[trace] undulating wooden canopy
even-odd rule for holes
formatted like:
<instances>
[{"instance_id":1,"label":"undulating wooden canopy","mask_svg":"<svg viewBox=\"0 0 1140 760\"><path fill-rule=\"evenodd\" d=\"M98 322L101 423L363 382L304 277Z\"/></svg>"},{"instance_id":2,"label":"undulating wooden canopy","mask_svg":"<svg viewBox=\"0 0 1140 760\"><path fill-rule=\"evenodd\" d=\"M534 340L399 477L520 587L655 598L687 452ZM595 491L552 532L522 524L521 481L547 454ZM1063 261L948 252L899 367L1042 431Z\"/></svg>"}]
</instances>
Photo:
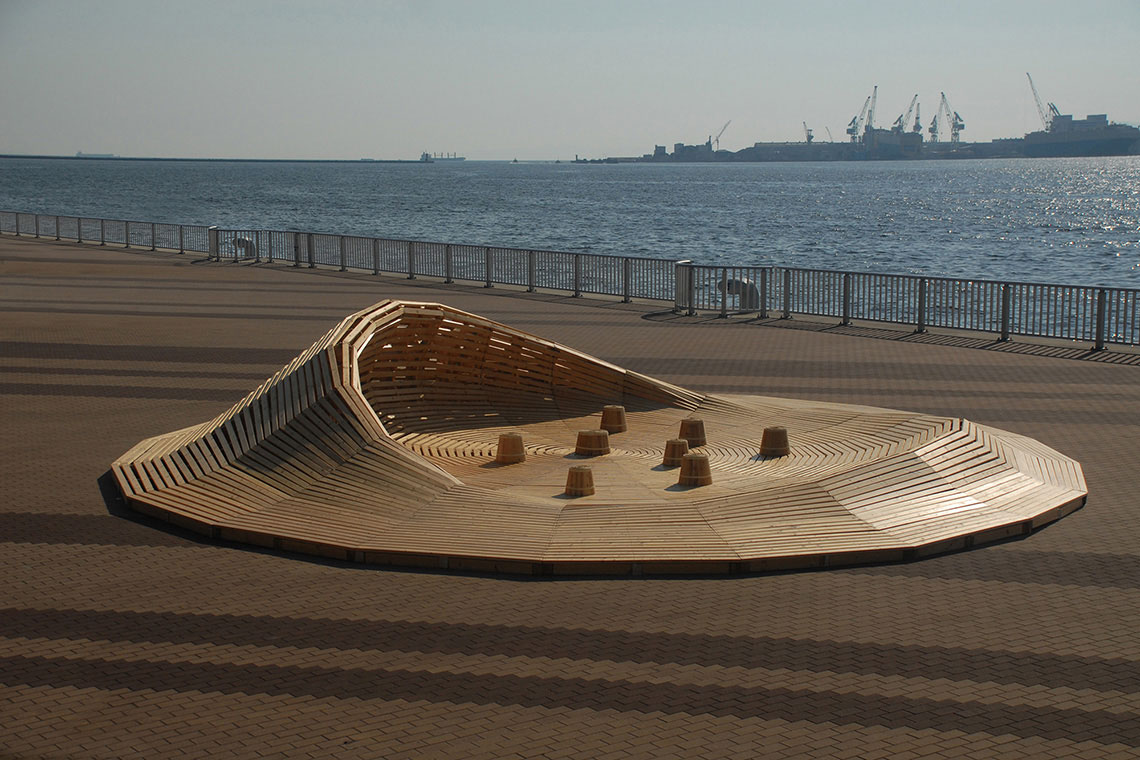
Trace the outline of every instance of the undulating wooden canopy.
<instances>
[{"instance_id":1,"label":"undulating wooden canopy","mask_svg":"<svg viewBox=\"0 0 1140 760\"><path fill-rule=\"evenodd\" d=\"M365 563L537 574L655 574L744 572L905 560L1027 533L1083 505L1087 490L1079 464L1030 438L956 419L862 406L751 396L703 395L629 371L544 339L440 304L386 301L350 316L226 412L198 425L142 441L112 464L115 477L131 508L220 539ZM667 440L678 438L682 419L701 418L708 442L692 451L707 456L711 485L679 486L679 468L662 465ZM578 431L598 429L605 405L624 406L628 429L609 434L610 454L589 457L575 454ZM495 462L499 435L520 433L526 461L505 465ZM584 464L590 467L595 493L573 497L565 494L569 467ZM786 428L790 452L782 457L759 453L765 427Z\"/></svg>"}]
</instances>

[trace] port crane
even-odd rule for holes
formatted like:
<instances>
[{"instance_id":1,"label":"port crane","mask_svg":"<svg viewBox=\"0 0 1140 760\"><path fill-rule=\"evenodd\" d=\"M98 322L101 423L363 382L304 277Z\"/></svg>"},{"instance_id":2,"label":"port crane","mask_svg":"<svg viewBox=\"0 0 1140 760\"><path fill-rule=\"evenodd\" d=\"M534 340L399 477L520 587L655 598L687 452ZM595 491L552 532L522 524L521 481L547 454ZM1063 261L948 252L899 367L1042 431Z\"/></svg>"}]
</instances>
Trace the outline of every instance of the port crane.
<instances>
[{"instance_id":1,"label":"port crane","mask_svg":"<svg viewBox=\"0 0 1140 760\"><path fill-rule=\"evenodd\" d=\"M952 109L944 93L942 93L941 98L942 102L945 103L946 111L948 115L952 114L950 118L951 140L952 143L958 143L960 134L965 128L965 122L960 116L958 112Z\"/></svg>"},{"instance_id":2,"label":"port crane","mask_svg":"<svg viewBox=\"0 0 1140 760\"><path fill-rule=\"evenodd\" d=\"M856 142L862 129L871 101L871 96L868 96L864 103L860 113L851 120L846 129L846 133L850 136L850 142Z\"/></svg>"},{"instance_id":3,"label":"port crane","mask_svg":"<svg viewBox=\"0 0 1140 760\"><path fill-rule=\"evenodd\" d=\"M1043 124L1045 131L1049 131L1052 124L1053 117L1061 115L1059 110L1053 102L1048 103L1049 112L1047 114L1034 83L1029 73L1026 73L1030 84L1034 98L1036 107Z\"/></svg>"},{"instance_id":4,"label":"port crane","mask_svg":"<svg viewBox=\"0 0 1140 760\"><path fill-rule=\"evenodd\" d=\"M947 122L949 125L951 143L958 143L960 138L960 132L965 129L965 123L958 113L952 109L944 92L942 92L938 108L928 130L931 137L931 142L938 142L942 131L946 128Z\"/></svg>"},{"instance_id":5,"label":"port crane","mask_svg":"<svg viewBox=\"0 0 1140 760\"><path fill-rule=\"evenodd\" d=\"M731 118L722 128L718 133L715 138L710 137L710 141L715 145L715 150L719 151L719 140L727 128L731 123Z\"/></svg>"},{"instance_id":6,"label":"port crane","mask_svg":"<svg viewBox=\"0 0 1140 760\"><path fill-rule=\"evenodd\" d=\"M898 117L892 127L892 131L899 133L904 132L912 114L915 110L917 102L918 94L916 93L913 97L905 114Z\"/></svg>"},{"instance_id":7,"label":"port crane","mask_svg":"<svg viewBox=\"0 0 1140 760\"><path fill-rule=\"evenodd\" d=\"M922 132L921 117L920 115L921 109L920 103L915 103L915 120L911 131L916 134L920 134Z\"/></svg>"},{"instance_id":8,"label":"port crane","mask_svg":"<svg viewBox=\"0 0 1140 760\"><path fill-rule=\"evenodd\" d=\"M811 144L813 140L813 133L811 129L806 125L806 121L803 121L803 126L805 138L807 144Z\"/></svg>"}]
</instances>

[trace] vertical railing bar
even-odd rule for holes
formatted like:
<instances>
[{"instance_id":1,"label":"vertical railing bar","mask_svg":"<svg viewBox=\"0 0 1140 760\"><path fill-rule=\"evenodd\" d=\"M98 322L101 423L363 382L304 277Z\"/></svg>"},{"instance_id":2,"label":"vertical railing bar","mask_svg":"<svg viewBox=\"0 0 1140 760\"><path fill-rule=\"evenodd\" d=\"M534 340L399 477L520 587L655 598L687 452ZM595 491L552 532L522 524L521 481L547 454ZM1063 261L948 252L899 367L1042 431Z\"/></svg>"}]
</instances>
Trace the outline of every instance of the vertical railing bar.
<instances>
[{"instance_id":1,"label":"vertical railing bar","mask_svg":"<svg viewBox=\"0 0 1140 760\"><path fill-rule=\"evenodd\" d=\"M1097 294L1096 329L1094 346L1094 350L1098 351L1105 349L1105 325L1107 293L1105 288L1099 288Z\"/></svg>"},{"instance_id":2,"label":"vertical railing bar","mask_svg":"<svg viewBox=\"0 0 1140 760\"><path fill-rule=\"evenodd\" d=\"M728 271L727 267L721 267L720 288L721 293L720 302L720 318L727 318L728 277Z\"/></svg>"},{"instance_id":3,"label":"vertical railing bar","mask_svg":"<svg viewBox=\"0 0 1140 760\"><path fill-rule=\"evenodd\" d=\"M492 256L490 247L484 245L484 254L485 282L484 287L489 288L493 287L492 280L493 273L492 268Z\"/></svg>"},{"instance_id":4,"label":"vertical railing bar","mask_svg":"<svg viewBox=\"0 0 1140 760\"><path fill-rule=\"evenodd\" d=\"M915 332L920 334L926 332L927 328L927 292L928 282L926 278L920 278L918 281L917 306L917 322Z\"/></svg>"},{"instance_id":5,"label":"vertical railing bar","mask_svg":"<svg viewBox=\"0 0 1140 760\"><path fill-rule=\"evenodd\" d=\"M783 309L783 319L791 319L791 302L792 280L792 271L789 269L784 269L784 276Z\"/></svg>"},{"instance_id":6,"label":"vertical railing bar","mask_svg":"<svg viewBox=\"0 0 1140 760\"><path fill-rule=\"evenodd\" d=\"M1001 291L1001 320L1000 341L1009 341L1010 337L1010 315L1011 293L1011 286L1005 282L1000 285Z\"/></svg>"},{"instance_id":7,"label":"vertical railing bar","mask_svg":"<svg viewBox=\"0 0 1140 760\"><path fill-rule=\"evenodd\" d=\"M696 316L696 275L697 269L695 265L689 264L687 267L687 296L688 316Z\"/></svg>"},{"instance_id":8,"label":"vertical railing bar","mask_svg":"<svg viewBox=\"0 0 1140 760\"><path fill-rule=\"evenodd\" d=\"M842 296L843 300L842 307L842 325L849 325L851 320L851 273L845 272L842 276Z\"/></svg>"},{"instance_id":9,"label":"vertical railing bar","mask_svg":"<svg viewBox=\"0 0 1140 760\"><path fill-rule=\"evenodd\" d=\"M760 294L759 317L765 320L768 316L768 296L769 274L771 267L763 267L760 272L761 276Z\"/></svg>"}]
</instances>

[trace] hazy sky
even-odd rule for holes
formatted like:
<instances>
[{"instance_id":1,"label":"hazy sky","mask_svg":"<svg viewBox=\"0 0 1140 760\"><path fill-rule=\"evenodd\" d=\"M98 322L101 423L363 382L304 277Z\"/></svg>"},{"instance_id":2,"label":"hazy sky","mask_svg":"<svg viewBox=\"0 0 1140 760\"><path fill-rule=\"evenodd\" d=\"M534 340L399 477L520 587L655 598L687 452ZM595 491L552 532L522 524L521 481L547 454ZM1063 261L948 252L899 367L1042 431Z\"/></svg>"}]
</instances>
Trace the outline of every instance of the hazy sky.
<instances>
[{"instance_id":1,"label":"hazy sky","mask_svg":"<svg viewBox=\"0 0 1140 760\"><path fill-rule=\"evenodd\" d=\"M0 0L0 153L74 154L77 150L139 156L302 158L417 158L422 150L458 152L473 159L543 159L643 154L657 144L700 143L731 121L719 144L734 151L758 141L803 140L803 120L825 141L828 127L838 141L874 85L879 85L877 125L889 126L918 92L925 126L943 90L967 124L964 141L1016 136L1041 127L1024 72L1031 72L1042 96L1068 114L1107 113L1111 119L1140 125L1140 0L837 1L625 0L337 0L274 3L266 0Z\"/></svg>"}]
</instances>

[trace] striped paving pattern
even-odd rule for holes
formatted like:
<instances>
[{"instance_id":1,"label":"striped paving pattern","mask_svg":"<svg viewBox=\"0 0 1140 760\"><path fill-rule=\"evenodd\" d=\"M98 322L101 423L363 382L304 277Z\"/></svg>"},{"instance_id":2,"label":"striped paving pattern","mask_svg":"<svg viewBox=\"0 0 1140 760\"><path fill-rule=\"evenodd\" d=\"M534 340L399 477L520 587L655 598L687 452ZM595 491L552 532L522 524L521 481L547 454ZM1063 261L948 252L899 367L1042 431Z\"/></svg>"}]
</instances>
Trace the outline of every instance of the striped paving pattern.
<instances>
[{"instance_id":1,"label":"striped paving pattern","mask_svg":"<svg viewBox=\"0 0 1140 760\"><path fill-rule=\"evenodd\" d=\"M881 331L859 336L826 330L648 317L652 307L516 294L355 275L197 262L178 256L2 239L0 480L7 496L0 507L0 757L677 758L1140 757L1140 545L1134 475L1140 435L1140 391L1132 353L1083 358L1080 352L963 348ZM906 408L931 416L958 417L1030 437L1082 463L1089 490L1088 506L1024 539L904 564L723 578L543 579L375 569L240 547L130 516L108 486L107 465L137 441L216 418L344 316L384 298L440 301L589 351L607 361L709 394L737 393Z\"/></svg>"}]
</instances>

